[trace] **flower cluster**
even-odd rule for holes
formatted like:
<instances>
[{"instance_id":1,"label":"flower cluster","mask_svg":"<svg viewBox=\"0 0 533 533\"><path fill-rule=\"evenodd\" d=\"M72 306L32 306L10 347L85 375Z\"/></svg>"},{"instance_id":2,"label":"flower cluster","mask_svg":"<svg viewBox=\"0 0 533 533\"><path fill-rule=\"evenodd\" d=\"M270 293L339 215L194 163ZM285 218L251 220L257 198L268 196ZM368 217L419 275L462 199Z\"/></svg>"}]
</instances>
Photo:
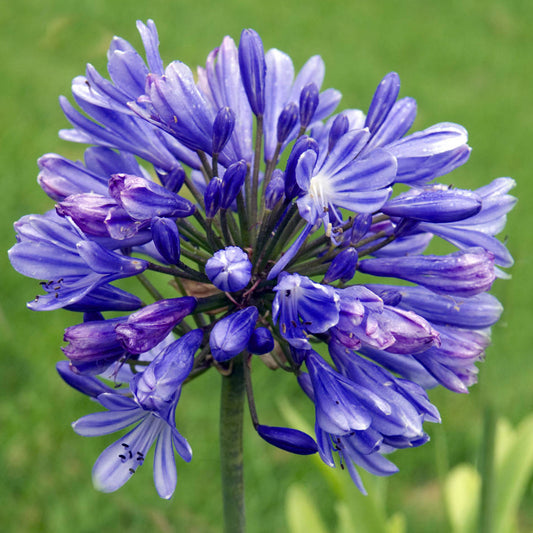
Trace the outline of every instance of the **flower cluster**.
<instances>
[{"instance_id":1,"label":"flower cluster","mask_svg":"<svg viewBox=\"0 0 533 533\"><path fill-rule=\"evenodd\" d=\"M93 469L94 484L103 491L115 491L131 477L155 441L154 478L159 496L169 498L177 485L174 450L187 462L193 457L187 441L176 429L175 414L183 384L210 369L226 373L243 364L252 421L260 437L273 445L296 454L319 453L325 464L345 466L359 490L364 491L356 466L383 477L397 471L386 455L397 449L418 446L429 440L422 423L441 420L425 390L439 384L461 393L476 381L477 367L503 308L487 291L513 259L497 237L516 199L508 194L515 181L501 177L473 192L434 182L466 162L470 152L464 127L445 122L409 134L417 110L413 98L399 98L399 75L389 72L378 85L367 112L353 109L335 112L342 95L334 89L323 89L324 65L320 56L312 56L297 73L289 56L275 48L265 52L258 33L244 29L238 45L227 36L195 74L179 60L163 66L155 24L138 23L146 59L126 41L115 36L108 51L108 80L91 65L71 85L78 109L62 96L61 106L73 128L59 132L63 139L89 145L81 162L48 153L39 159L39 185L57 205L44 215L29 215L16 222L17 242L8 253L16 271L41 281L43 292L27 305L34 310L66 309L83 314L83 321L65 330L64 360L57 367L62 379L106 409L75 421L73 430L84 436L105 435L136 425L101 454ZM315 438L295 429L261 424L254 406L250 370L255 353L270 367L291 372L316 410ZM155 301L147 303L112 282L135 276ZM447 255L424 254L434 236L450 242L454 249ZM149 276L169 276L174 294L161 294Z\"/></svg>"}]
</instances>

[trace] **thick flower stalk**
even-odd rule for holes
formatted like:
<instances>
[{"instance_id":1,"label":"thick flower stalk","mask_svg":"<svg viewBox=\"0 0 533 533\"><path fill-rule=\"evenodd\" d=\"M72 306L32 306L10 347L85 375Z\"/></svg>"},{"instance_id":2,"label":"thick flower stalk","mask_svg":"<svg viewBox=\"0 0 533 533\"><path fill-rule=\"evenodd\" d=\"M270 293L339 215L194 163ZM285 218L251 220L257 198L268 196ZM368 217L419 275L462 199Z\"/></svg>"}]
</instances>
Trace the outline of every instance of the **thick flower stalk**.
<instances>
[{"instance_id":1,"label":"thick flower stalk","mask_svg":"<svg viewBox=\"0 0 533 533\"><path fill-rule=\"evenodd\" d=\"M487 291L513 261L504 244L496 238L516 200L508 194L515 181L502 177L473 192L435 182L468 160L467 130L454 123L441 123L410 133L416 113L415 99L399 98L400 82L396 72L385 75L365 112L353 109L336 112L341 93L323 88L324 64L319 56L311 57L297 73L289 56L276 49L265 51L258 33L244 29L238 45L227 36L195 73L179 60L165 66L159 55L155 24L138 22L146 59L125 40L114 37L108 55L109 80L88 64L85 76L75 77L71 89L78 109L62 97L61 105L73 128L59 133L65 140L88 144L83 162L48 153L39 159L39 184L56 205L44 215L29 215L16 222L17 242L9 252L14 269L41 282L43 292L27 305L34 310L68 309L83 314L77 325L67 328L59 373L68 384L100 403L107 410L80 418L72 427L80 435L97 436L136 426L103 452L92 471L96 487L111 492L129 480L155 441L154 478L159 496L169 499L176 485L175 450L186 462L192 458L190 446L176 429L175 414L183 385L207 371L223 374L222 419L241 432L239 401L246 395L253 425L262 439L293 454L319 453L326 464L344 466L362 492L359 467L381 476L397 471L387 456L396 449L415 447L428 441L423 423L441 421L425 390L438 385L463 393L476 381L477 367L503 308ZM250 367L263 364L291 373L315 407L315 438L297 430L263 423L255 406ZM113 281L135 276L145 289L141 298L115 286ZM457 249L444 256L423 253L434 237L444 239ZM169 294L157 290L154 277L168 277ZM240 523L238 505L227 515ZM225 442L237 463L242 455Z\"/></svg>"}]
</instances>

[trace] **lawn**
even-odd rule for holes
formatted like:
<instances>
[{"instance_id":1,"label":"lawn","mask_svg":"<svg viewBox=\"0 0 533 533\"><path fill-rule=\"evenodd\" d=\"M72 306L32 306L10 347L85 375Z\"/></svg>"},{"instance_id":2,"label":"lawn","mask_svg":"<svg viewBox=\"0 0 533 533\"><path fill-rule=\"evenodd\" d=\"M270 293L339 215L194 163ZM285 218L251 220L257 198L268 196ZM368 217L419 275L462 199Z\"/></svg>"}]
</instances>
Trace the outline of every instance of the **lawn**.
<instances>
[{"instance_id":1,"label":"lawn","mask_svg":"<svg viewBox=\"0 0 533 533\"><path fill-rule=\"evenodd\" d=\"M525 0L453 0L433 3L426 0L324 1L273 0L262 3L249 0L152 2L104 0L21 0L5 3L0 10L0 55L3 77L0 89L0 180L3 196L0 237L3 251L14 245L13 221L28 213L42 213L53 206L35 183L38 156L53 151L74 159L82 157L83 147L58 140L57 131L68 126L57 103L58 94L70 95L70 80L83 72L87 61L105 72L105 52L113 35L119 35L140 46L134 20L152 18L158 26L163 60L179 59L191 65L201 64L226 33L237 39L243 26L258 30L266 48L275 47L289 53L298 67L311 55L321 54L327 66L325 85L341 90L344 107L359 107L366 111L376 85L385 73L395 69L403 80L401 94L416 97L419 111L415 130L446 120L466 126L473 151L469 163L448 178L456 186L474 189L501 175L515 178L518 202L503 236L515 258L511 281L497 280L492 290L506 308L501 321L493 328L493 342L481 367L479 384L465 397L443 390L430 391L431 400L439 407L444 424L428 428L433 441L419 449L397 454L394 458L401 471L388 482L388 509L405 513L410 532L448 532L438 486L439 470L465 461L478 465L484 413L489 406L514 424L533 411L533 372L531 311L533 252L533 209L526 203L533 198L531 140L533 77L532 3ZM128 531L184 531L207 533L220 531L221 510L218 453L218 391L220 377L213 372L185 388L180 405L178 426L194 448L192 463L178 463L178 487L171 502L160 501L152 484L150 468L141 469L127 486L112 495L99 494L91 487L90 470L95 459L112 438L85 439L74 434L69 423L92 410L91 402L62 384L55 371L65 326L79 322L77 315L64 311L42 314L29 312L24 306L39 290L38 284L12 271L5 252L1 256L0 338L1 354L0 422L1 434L0 529L5 532ZM332 520L335 499L307 458L289 455L260 442L249 425L244 435L249 532L286 531L285 504L287 489L296 481L305 485L316 500L326 520ZM270 424L283 424L278 405L288 402L310 421L313 411L289 377L257 366L254 377L261 410ZM533 494L530 483L521 510L519 532L533 529Z\"/></svg>"}]
</instances>

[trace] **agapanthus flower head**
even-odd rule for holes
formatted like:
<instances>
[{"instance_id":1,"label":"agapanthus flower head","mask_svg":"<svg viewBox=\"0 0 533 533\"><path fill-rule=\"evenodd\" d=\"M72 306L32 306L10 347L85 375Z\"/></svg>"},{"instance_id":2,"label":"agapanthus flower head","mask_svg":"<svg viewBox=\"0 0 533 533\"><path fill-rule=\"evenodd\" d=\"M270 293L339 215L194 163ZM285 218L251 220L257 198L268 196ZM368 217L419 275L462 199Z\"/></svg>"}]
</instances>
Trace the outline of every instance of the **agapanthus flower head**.
<instances>
[{"instance_id":1,"label":"agapanthus flower head","mask_svg":"<svg viewBox=\"0 0 533 533\"><path fill-rule=\"evenodd\" d=\"M108 79L91 66L71 84L77 110L65 97L59 102L73 128L61 132L62 139L90 144L81 163L51 153L39 158L39 183L56 207L43 215L29 215L16 222L17 241L8 254L15 270L42 283L44 293L27 305L34 310L66 309L85 314L64 332L66 361L58 363L58 372L67 383L105 408L73 423L77 434L94 437L136 426L102 452L93 469L94 485L106 492L116 490L134 474L155 441L154 480L159 496L169 499L176 485L175 451L186 461L191 461L192 449L176 429L175 411L184 385L209 370L240 381L240 389L246 389L252 422L260 438L285 451L298 454L318 453L327 466L344 465L358 488L365 492L357 468L385 476L398 471L386 455L395 450L423 445L428 439L423 423L441 421L425 390L440 384L454 392L465 392L477 380L477 366L490 342L490 328L501 317L502 305L486 291L513 261L506 245L497 239L516 200L509 193L515 181L500 177L473 192L435 182L466 162L471 153L465 128L445 121L411 133L417 109L415 99L401 96L400 77L393 71L382 78L369 105L336 112L341 96L335 89L322 89L326 69L320 56L311 56L297 72L290 57L278 49L265 50L258 32L245 28L238 44L226 36L195 73L180 60L164 65L154 22L138 23L144 54L123 39L114 37L108 53ZM316 439L296 429L262 424L254 402L251 367L261 364L291 372L314 406ZM442 256L424 252L433 238L442 238L457 249ZM113 284L125 278L136 278L143 288L142 298Z\"/></svg>"}]
</instances>

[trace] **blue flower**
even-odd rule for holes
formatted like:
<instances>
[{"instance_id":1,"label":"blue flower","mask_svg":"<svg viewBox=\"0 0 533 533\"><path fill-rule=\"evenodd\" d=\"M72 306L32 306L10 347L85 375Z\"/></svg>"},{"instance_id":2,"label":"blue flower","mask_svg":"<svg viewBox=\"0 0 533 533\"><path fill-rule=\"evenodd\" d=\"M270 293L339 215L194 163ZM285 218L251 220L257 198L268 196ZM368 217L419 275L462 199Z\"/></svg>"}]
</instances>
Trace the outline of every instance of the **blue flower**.
<instances>
[{"instance_id":1,"label":"blue flower","mask_svg":"<svg viewBox=\"0 0 533 533\"><path fill-rule=\"evenodd\" d=\"M224 291L233 292L238 291L247 286L251 278L252 265L246 253L235 245L216 252L213 257L208 260L206 264L206 274L216 287Z\"/></svg>"},{"instance_id":2,"label":"blue flower","mask_svg":"<svg viewBox=\"0 0 533 533\"><path fill-rule=\"evenodd\" d=\"M307 339L308 333L321 333L336 325L339 319L339 298L334 289L314 282L308 278L297 274L284 274L274 289L276 293L272 308L273 319L279 322L281 334L288 342L296 348L311 348Z\"/></svg>"},{"instance_id":3,"label":"blue flower","mask_svg":"<svg viewBox=\"0 0 533 533\"><path fill-rule=\"evenodd\" d=\"M498 178L474 191L450 187L434 181L465 163L471 153L465 128L445 121L410 133L417 111L415 99L401 95L398 73L387 73L376 88L366 114L357 108L335 111L342 97L337 89L324 89L325 65L319 55L311 56L297 73L289 56L278 49L265 50L257 31L244 29L238 45L227 35L196 72L179 60L164 65L154 22L137 23L145 53L116 36L108 50L108 80L91 65L71 83L75 107L64 97L59 102L73 128L59 133L64 140L93 145L85 150L83 163L50 153L40 158L38 183L57 206L45 215L29 215L16 222L17 242L8 253L13 267L22 274L41 281L44 293L28 304L34 310L66 309L85 314L64 332L66 360L58 364L58 372L70 386L100 403L107 411L87 415L73 424L78 433L92 437L134 427L102 453L92 472L97 488L115 491L131 477L155 441L154 479L159 496L169 499L176 485L174 450L187 462L192 451L175 426L175 410L184 384L208 371L239 376L242 369L252 423L261 439L296 455L318 453L327 466L344 466L359 489L365 492L357 468L388 476L398 470L385 456L395 450L420 446L429 440L422 424L441 420L424 390L439 385L463 394L477 379L478 366L490 341L490 327L499 320L503 306L487 291L514 261L505 245L497 239L516 200L509 192L514 185L512 178ZM252 366L261 362L294 375L315 408L315 440L299 430L261 423L254 401ZM144 300L113 285L122 278L135 278L142 286ZM431 240L444 239L455 248L445 256L425 253ZM370 277L391 278L384 286ZM329 350L329 363L320 355ZM412 285L394 285L400 279Z\"/></svg>"}]
</instances>

